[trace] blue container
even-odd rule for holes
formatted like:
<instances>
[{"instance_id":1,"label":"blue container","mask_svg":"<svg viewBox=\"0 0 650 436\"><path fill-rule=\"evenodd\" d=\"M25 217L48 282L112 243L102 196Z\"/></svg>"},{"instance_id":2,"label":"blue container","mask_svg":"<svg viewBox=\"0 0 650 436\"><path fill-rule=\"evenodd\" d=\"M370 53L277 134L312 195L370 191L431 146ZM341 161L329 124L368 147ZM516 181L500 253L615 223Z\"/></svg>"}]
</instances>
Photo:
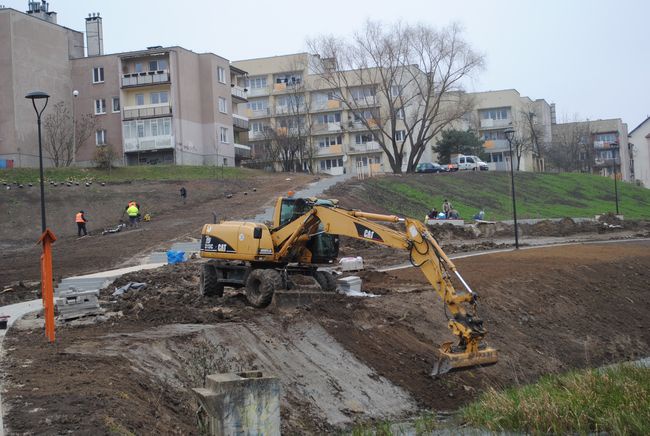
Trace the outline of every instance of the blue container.
<instances>
[{"instance_id":1,"label":"blue container","mask_svg":"<svg viewBox=\"0 0 650 436\"><path fill-rule=\"evenodd\" d=\"M170 250L166 252L167 256L168 264L174 264L179 263L184 261L185 253L184 251L180 251Z\"/></svg>"}]
</instances>

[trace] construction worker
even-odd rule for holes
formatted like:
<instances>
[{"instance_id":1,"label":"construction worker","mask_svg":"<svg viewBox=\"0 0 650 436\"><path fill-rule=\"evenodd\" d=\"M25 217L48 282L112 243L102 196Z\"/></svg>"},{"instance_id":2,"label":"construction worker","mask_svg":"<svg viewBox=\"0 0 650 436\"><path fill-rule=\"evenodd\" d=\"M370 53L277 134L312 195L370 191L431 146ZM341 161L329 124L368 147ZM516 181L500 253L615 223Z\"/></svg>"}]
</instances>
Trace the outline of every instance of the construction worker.
<instances>
[{"instance_id":1,"label":"construction worker","mask_svg":"<svg viewBox=\"0 0 650 436\"><path fill-rule=\"evenodd\" d=\"M449 218L449 215L453 207L452 206L450 202L446 199L444 199L444 201L442 205L442 211L445 215L445 218Z\"/></svg>"},{"instance_id":2,"label":"construction worker","mask_svg":"<svg viewBox=\"0 0 650 436\"><path fill-rule=\"evenodd\" d=\"M127 208L126 212L129 218L129 222L131 227L136 226L137 228L138 218L140 213L136 202L130 202L128 207Z\"/></svg>"},{"instance_id":3,"label":"construction worker","mask_svg":"<svg viewBox=\"0 0 650 436\"><path fill-rule=\"evenodd\" d=\"M187 191L185 187L181 187L180 190L180 194L183 204L185 204L186 203Z\"/></svg>"},{"instance_id":4,"label":"construction worker","mask_svg":"<svg viewBox=\"0 0 650 436\"><path fill-rule=\"evenodd\" d=\"M82 236L81 234L83 230L83 236L86 236L87 234L86 224L87 220L85 217L84 212L85 211L81 210L76 214L75 220L77 224L78 230L78 236L80 237Z\"/></svg>"}]
</instances>

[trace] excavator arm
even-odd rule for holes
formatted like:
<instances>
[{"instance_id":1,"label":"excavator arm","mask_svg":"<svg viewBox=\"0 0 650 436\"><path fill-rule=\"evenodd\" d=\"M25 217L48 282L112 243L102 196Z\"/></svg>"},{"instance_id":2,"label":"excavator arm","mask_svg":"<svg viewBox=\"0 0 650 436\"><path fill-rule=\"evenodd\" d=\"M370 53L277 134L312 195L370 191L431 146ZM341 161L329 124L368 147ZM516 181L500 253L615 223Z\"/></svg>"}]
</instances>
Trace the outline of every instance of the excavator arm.
<instances>
[{"instance_id":1,"label":"excavator arm","mask_svg":"<svg viewBox=\"0 0 650 436\"><path fill-rule=\"evenodd\" d=\"M423 223L410 218L362 212L335 207L314 205L309 211L278 231L271 232L276 248L276 260L285 260L297 253L307 240L320 232L351 237L407 251L412 265L420 269L444 303L449 327L458 340L457 345L450 342L444 343L438 350L439 355L434 365L432 375L439 375L454 370L497 363L497 351L486 346L482 341L487 333L477 313L477 295L469 286ZM398 231L381 224L379 222L402 223L405 227L405 231ZM452 275L456 276L464 288L460 292L455 289L451 280Z\"/></svg>"}]
</instances>

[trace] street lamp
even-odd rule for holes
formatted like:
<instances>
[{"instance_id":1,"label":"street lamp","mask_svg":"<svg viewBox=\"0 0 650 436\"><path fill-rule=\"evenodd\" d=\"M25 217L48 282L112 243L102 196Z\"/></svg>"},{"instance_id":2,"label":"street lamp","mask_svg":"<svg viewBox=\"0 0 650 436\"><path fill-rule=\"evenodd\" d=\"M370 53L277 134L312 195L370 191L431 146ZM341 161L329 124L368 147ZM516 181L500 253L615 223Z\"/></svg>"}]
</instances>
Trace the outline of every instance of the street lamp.
<instances>
[{"instance_id":1,"label":"street lamp","mask_svg":"<svg viewBox=\"0 0 650 436\"><path fill-rule=\"evenodd\" d=\"M620 155L620 148L617 142L610 143L610 147L613 151L613 159L614 177L615 197L616 211L616 215L619 215L619 203L617 185L617 155L621 156Z\"/></svg>"},{"instance_id":2,"label":"street lamp","mask_svg":"<svg viewBox=\"0 0 650 436\"><path fill-rule=\"evenodd\" d=\"M75 165L76 161L76 129L75 106L75 101L79 94L79 90L73 90L72 95L73 95L72 106L73 133L72 156L72 162L73 166Z\"/></svg>"},{"instance_id":3,"label":"street lamp","mask_svg":"<svg viewBox=\"0 0 650 436\"><path fill-rule=\"evenodd\" d=\"M516 131L512 127L508 127L504 132L509 144L510 165L511 179L512 195L513 211L514 223L515 245L516 250L519 248L518 237L517 214L516 213L515 185L514 178L514 164L512 150L512 140Z\"/></svg>"},{"instance_id":4,"label":"street lamp","mask_svg":"<svg viewBox=\"0 0 650 436\"><path fill-rule=\"evenodd\" d=\"M41 197L40 195L41 208L42 233L44 233L46 229L45 201L44 198L44 184L43 163L42 150L41 127L41 116L47 105L50 96L47 93L39 91L34 91L24 97L31 100L37 116L39 147L39 158L40 180L40 189ZM41 110L39 111L36 105L36 100L41 100L45 98L45 102Z\"/></svg>"}]
</instances>

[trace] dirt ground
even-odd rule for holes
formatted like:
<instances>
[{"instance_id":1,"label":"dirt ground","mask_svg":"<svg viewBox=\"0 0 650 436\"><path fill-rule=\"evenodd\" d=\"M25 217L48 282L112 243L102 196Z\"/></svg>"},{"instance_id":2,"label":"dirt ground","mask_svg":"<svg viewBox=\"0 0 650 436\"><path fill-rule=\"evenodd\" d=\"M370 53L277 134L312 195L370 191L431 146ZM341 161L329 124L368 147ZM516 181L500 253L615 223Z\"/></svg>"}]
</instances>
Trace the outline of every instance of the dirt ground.
<instances>
[{"instance_id":1,"label":"dirt ground","mask_svg":"<svg viewBox=\"0 0 650 436\"><path fill-rule=\"evenodd\" d=\"M213 212L217 214L219 220L252 216L262 211L274 198L290 189L295 190L314 180L313 176L301 174L270 174L262 173L251 178L178 182L147 182L67 187L63 184L46 187L47 213L48 225L58 238L53 247L53 265L55 278L104 270L127 264L135 264L137 259L155 248L160 249L174 240L199 237L202 224L213 222ZM0 291L10 286L16 292L23 292L17 282L39 280L39 268L40 248L36 243L40 235L39 189L33 187L0 191L0 262ZM151 214L152 220L139 228L102 236L102 229L119 224L126 202L136 200L141 204L142 212ZM85 210L90 237L78 238L74 218L79 209ZM179 190L184 185L188 191L187 205L181 202Z\"/></svg>"},{"instance_id":2,"label":"dirt ground","mask_svg":"<svg viewBox=\"0 0 650 436\"><path fill-rule=\"evenodd\" d=\"M54 345L46 344L37 320L25 320L5 338L8 357L1 365L6 374L6 425L15 433L106 433L115 432L196 434L195 405L187 388L196 386L197 350L207 350L220 357L216 370L260 369L279 376L283 389L282 408L283 430L286 434L331 432L360 421L408 417L423 409L454 410L490 386L501 387L530 382L544 374L647 356L650 339L650 303L647 297L650 266L650 242L627 242L577 245L502 253L456 260L456 264L465 278L480 295L481 315L489 331L487 342L501 352L498 365L451 374L435 379L429 377L436 345L451 339L442 305L419 272L409 269L383 273L363 271L364 290L381 296L361 299L336 295L304 307L251 309L238 291L228 290L223 298L202 298L197 291L198 262L188 263L130 274L118 280L117 286L132 280L148 283L146 288L119 298L110 297L114 287L103 291L102 304L109 312L95 323L62 326ZM396 262L392 252L379 249L365 260L369 268ZM362 248L344 247L344 251L365 253Z\"/></svg>"}]
</instances>

